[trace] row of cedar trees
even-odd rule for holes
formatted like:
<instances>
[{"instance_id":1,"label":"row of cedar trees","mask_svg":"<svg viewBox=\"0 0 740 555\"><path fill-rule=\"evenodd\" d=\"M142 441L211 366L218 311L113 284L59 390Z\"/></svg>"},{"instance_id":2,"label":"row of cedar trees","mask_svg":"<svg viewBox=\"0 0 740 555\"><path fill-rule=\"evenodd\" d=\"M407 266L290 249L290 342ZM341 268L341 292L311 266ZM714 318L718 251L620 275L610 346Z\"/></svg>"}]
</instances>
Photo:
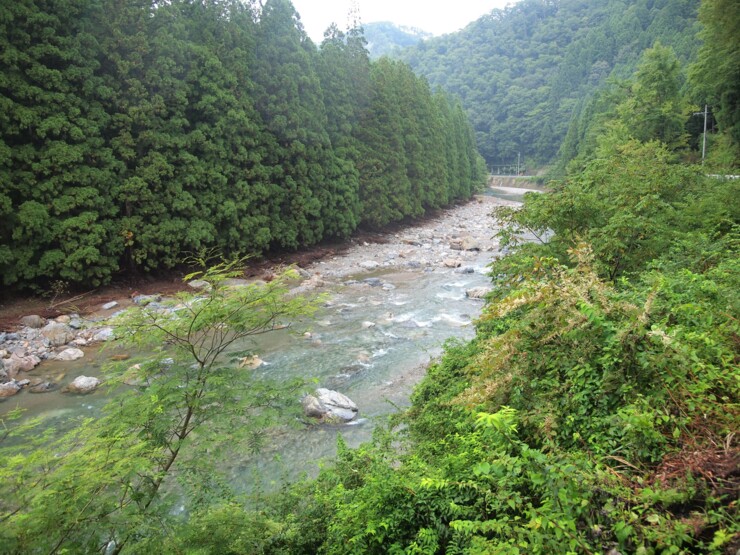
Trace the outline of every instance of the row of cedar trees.
<instances>
[{"instance_id":1,"label":"row of cedar trees","mask_svg":"<svg viewBox=\"0 0 740 555\"><path fill-rule=\"evenodd\" d=\"M258 253L278 248L297 248L329 238L346 237L360 226L379 227L468 197L485 178L485 167L476 149L471 128L460 106L441 94L432 93L426 81L416 77L408 66L385 59L371 64L359 25L344 34L333 25L318 49L307 37L290 0L268 0L261 9L239 0L131 0L24 0L0 5L0 270L4 286L39 286L54 280L97 285L122 271L146 271L175 266L185 253L212 246L225 253Z\"/></svg>"}]
</instances>

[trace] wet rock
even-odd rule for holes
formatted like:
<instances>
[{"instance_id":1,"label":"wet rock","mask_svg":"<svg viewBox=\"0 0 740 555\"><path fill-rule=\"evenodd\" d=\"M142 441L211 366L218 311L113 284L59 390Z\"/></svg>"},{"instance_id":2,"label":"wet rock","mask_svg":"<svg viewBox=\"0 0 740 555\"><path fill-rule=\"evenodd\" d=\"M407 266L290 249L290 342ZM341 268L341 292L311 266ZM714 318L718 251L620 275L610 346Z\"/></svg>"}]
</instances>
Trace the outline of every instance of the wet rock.
<instances>
[{"instance_id":1,"label":"wet rock","mask_svg":"<svg viewBox=\"0 0 740 555\"><path fill-rule=\"evenodd\" d=\"M42 328L41 331L42 335L48 340L50 345L54 347L65 345L74 339L75 335L71 327L65 324L55 322L51 322Z\"/></svg>"},{"instance_id":2,"label":"wet rock","mask_svg":"<svg viewBox=\"0 0 740 555\"><path fill-rule=\"evenodd\" d=\"M379 263L375 261L369 260L365 260L367 261L360 262L359 266L364 269L367 270L373 270L378 268L379 267Z\"/></svg>"},{"instance_id":3,"label":"wet rock","mask_svg":"<svg viewBox=\"0 0 740 555\"><path fill-rule=\"evenodd\" d=\"M71 317L70 321L68 324L70 328L77 330L81 329L83 327L83 323L81 319L78 317Z\"/></svg>"},{"instance_id":4,"label":"wet rock","mask_svg":"<svg viewBox=\"0 0 740 555\"><path fill-rule=\"evenodd\" d=\"M348 422L354 419L358 413L358 408L354 402L344 395L336 391L323 388L320 388L315 391L315 395L306 395L302 400L305 415L314 418L319 418L323 421L332 423L341 422Z\"/></svg>"},{"instance_id":5,"label":"wet rock","mask_svg":"<svg viewBox=\"0 0 740 555\"><path fill-rule=\"evenodd\" d=\"M84 394L92 392L100 386L101 382L98 378L83 376L79 376L72 381L63 391L70 393Z\"/></svg>"},{"instance_id":6,"label":"wet rock","mask_svg":"<svg viewBox=\"0 0 740 555\"><path fill-rule=\"evenodd\" d=\"M40 393L44 393L55 390L56 386L54 383L47 381L43 381L34 385L28 388L29 393L39 394Z\"/></svg>"},{"instance_id":7,"label":"wet rock","mask_svg":"<svg viewBox=\"0 0 740 555\"><path fill-rule=\"evenodd\" d=\"M249 286L251 284L248 280L241 278L230 278L223 280L222 285L226 287L236 288Z\"/></svg>"},{"instance_id":8,"label":"wet rock","mask_svg":"<svg viewBox=\"0 0 740 555\"><path fill-rule=\"evenodd\" d=\"M101 308L104 310L109 310L114 308L118 306L118 302L114 301L113 301L103 304Z\"/></svg>"},{"instance_id":9,"label":"wet rock","mask_svg":"<svg viewBox=\"0 0 740 555\"><path fill-rule=\"evenodd\" d=\"M139 306L146 306L153 302L161 302L162 296L158 294L152 295L135 295L132 299L135 304Z\"/></svg>"},{"instance_id":10,"label":"wet rock","mask_svg":"<svg viewBox=\"0 0 740 555\"><path fill-rule=\"evenodd\" d=\"M252 370L256 369L263 365L264 361L257 356L247 356L240 359L239 364L239 368L246 368Z\"/></svg>"},{"instance_id":11,"label":"wet rock","mask_svg":"<svg viewBox=\"0 0 740 555\"><path fill-rule=\"evenodd\" d=\"M466 297L474 299L483 299L493 290L489 287L476 287L469 289L465 291Z\"/></svg>"},{"instance_id":12,"label":"wet rock","mask_svg":"<svg viewBox=\"0 0 740 555\"><path fill-rule=\"evenodd\" d=\"M77 360L84 357L84 352L78 348L70 347L62 351L54 356L55 359L61 361L72 361Z\"/></svg>"},{"instance_id":13,"label":"wet rock","mask_svg":"<svg viewBox=\"0 0 740 555\"><path fill-rule=\"evenodd\" d=\"M210 283L204 280L193 280L187 283L191 288L201 290L208 291L213 287Z\"/></svg>"},{"instance_id":14,"label":"wet rock","mask_svg":"<svg viewBox=\"0 0 740 555\"><path fill-rule=\"evenodd\" d=\"M12 381L0 384L0 398L6 398L12 396L16 394L21 390L21 386L14 380L10 380Z\"/></svg>"},{"instance_id":15,"label":"wet rock","mask_svg":"<svg viewBox=\"0 0 740 555\"><path fill-rule=\"evenodd\" d=\"M363 280L363 284L364 282L372 287L378 287L382 285L383 283L381 279L379 278L367 278Z\"/></svg>"},{"instance_id":16,"label":"wet rock","mask_svg":"<svg viewBox=\"0 0 740 555\"><path fill-rule=\"evenodd\" d=\"M2 364L8 377L12 379L21 371L29 371L36 367L41 361L41 360L38 356L34 355L21 356L14 352L9 358L2 360Z\"/></svg>"},{"instance_id":17,"label":"wet rock","mask_svg":"<svg viewBox=\"0 0 740 555\"><path fill-rule=\"evenodd\" d=\"M478 242L473 237L467 236L462 238L461 242L462 250L467 251L480 251L481 248Z\"/></svg>"},{"instance_id":18,"label":"wet rock","mask_svg":"<svg viewBox=\"0 0 740 555\"><path fill-rule=\"evenodd\" d=\"M463 267L455 269L455 273L464 274L472 274L475 272L474 268L467 266L468 267Z\"/></svg>"},{"instance_id":19,"label":"wet rock","mask_svg":"<svg viewBox=\"0 0 740 555\"><path fill-rule=\"evenodd\" d=\"M145 372L142 368L141 364L134 364L126 370L122 376L122 382L126 385L140 387L149 385L150 381Z\"/></svg>"},{"instance_id":20,"label":"wet rock","mask_svg":"<svg viewBox=\"0 0 740 555\"><path fill-rule=\"evenodd\" d=\"M450 268L457 268L461 266L462 264L461 260L457 259L447 258L442 262L445 267Z\"/></svg>"},{"instance_id":21,"label":"wet rock","mask_svg":"<svg viewBox=\"0 0 740 555\"><path fill-rule=\"evenodd\" d=\"M375 327L377 325L373 322L369 321L363 321L361 325L363 329L366 329Z\"/></svg>"},{"instance_id":22,"label":"wet rock","mask_svg":"<svg viewBox=\"0 0 740 555\"><path fill-rule=\"evenodd\" d=\"M28 315L21 318L20 322L23 326L31 328L36 329L42 328L46 323L45 319L38 315Z\"/></svg>"},{"instance_id":23,"label":"wet rock","mask_svg":"<svg viewBox=\"0 0 740 555\"><path fill-rule=\"evenodd\" d=\"M92 337L92 341L98 342L102 342L109 341L114 339L114 333L112 327L103 327L96 332Z\"/></svg>"},{"instance_id":24,"label":"wet rock","mask_svg":"<svg viewBox=\"0 0 740 555\"><path fill-rule=\"evenodd\" d=\"M321 419L326 415L328 411L314 395L305 395L301 401L304 413L308 417Z\"/></svg>"}]
</instances>

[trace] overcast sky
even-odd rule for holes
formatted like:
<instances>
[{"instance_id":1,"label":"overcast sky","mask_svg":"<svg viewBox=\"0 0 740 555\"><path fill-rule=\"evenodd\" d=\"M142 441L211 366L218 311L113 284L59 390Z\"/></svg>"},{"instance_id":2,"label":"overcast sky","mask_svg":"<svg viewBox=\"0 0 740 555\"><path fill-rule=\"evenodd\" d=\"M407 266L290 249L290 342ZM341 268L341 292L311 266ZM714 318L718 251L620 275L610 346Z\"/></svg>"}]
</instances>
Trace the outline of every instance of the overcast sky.
<instances>
[{"instance_id":1,"label":"overcast sky","mask_svg":"<svg viewBox=\"0 0 740 555\"><path fill-rule=\"evenodd\" d=\"M363 23L390 21L399 25L416 27L436 35L454 32L495 8L502 8L515 0L358 0L361 18ZM294 5L300 16L307 33L317 43L321 42L324 30L335 21L343 31L347 27L347 16L352 0L292 0Z\"/></svg>"}]
</instances>

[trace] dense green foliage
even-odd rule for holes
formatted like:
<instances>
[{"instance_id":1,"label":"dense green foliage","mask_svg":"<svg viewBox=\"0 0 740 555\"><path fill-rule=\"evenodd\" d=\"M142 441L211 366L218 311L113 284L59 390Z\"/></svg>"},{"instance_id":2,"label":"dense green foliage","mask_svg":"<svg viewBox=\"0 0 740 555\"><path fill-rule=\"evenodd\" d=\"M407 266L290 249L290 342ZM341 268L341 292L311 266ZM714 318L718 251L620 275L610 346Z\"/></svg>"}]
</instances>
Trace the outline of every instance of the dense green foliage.
<instances>
[{"instance_id":1,"label":"dense green foliage","mask_svg":"<svg viewBox=\"0 0 740 555\"><path fill-rule=\"evenodd\" d=\"M737 2L722 0L703 1L699 15L702 26L701 37L703 41L697 60L690 73L697 101L711 104L721 130L730 148L723 147L727 160L718 159L719 165L740 165L740 93L740 42L737 38L740 33L740 7Z\"/></svg>"},{"instance_id":2,"label":"dense green foliage","mask_svg":"<svg viewBox=\"0 0 740 555\"><path fill-rule=\"evenodd\" d=\"M312 245L324 239L346 237L360 225L375 226L423 214L425 210L464 198L483 183L486 175L471 142L469 126L448 100L439 101L411 71L370 64L361 29L330 30L320 49L308 39L289 0L270 0L262 5L235 1L117 2L110 0L26 0L0 5L0 270L4 286L27 287L55 280L96 285L108 281L119 271L146 271L175 266L186 253L215 246L226 253L260 253L272 249ZM392 181L378 182L377 167L359 164L364 159L399 165ZM420 167L431 159L437 181L429 185ZM439 140L455 144L460 161L439 150ZM413 109L382 105L399 97L415 102ZM398 162L386 157L387 145L392 145ZM430 128L440 135L429 141Z\"/></svg>"},{"instance_id":3,"label":"dense green foliage","mask_svg":"<svg viewBox=\"0 0 740 555\"><path fill-rule=\"evenodd\" d=\"M451 342L416 389L410 409L376 432L372 442L353 450L339 440L337 458L314 479L288 486L269 499L243 500L219 476L209 461L243 431L242 445L258 446L261 432L294 384L271 385L236 369L231 340L274 328L282 317L298 316L311 307L285 294L286 278L236 291L223 286L221 267L204 275L214 285L205 295L184 297L178 311L135 311L118 334L161 347L136 373L112 376L141 383L112 403L104 419L78 427L49 448L50 433L35 435L34 423L8 428L0 440L0 552L94 552L223 554L615 554L735 554L740 546L738 448L736 435L740 418L740 324L740 180L708 175L699 165L686 164L686 124L690 109L681 89L681 63L663 41L644 50L632 77L597 95L571 126L561 150L570 162L545 195L527 194L521 208L499 207L500 239L510 254L491 263L492 291L470 342ZM254 118L275 110L270 148L261 153L294 152L293 161L269 178L294 188L306 233L319 233L321 208L310 172L343 177L342 204L373 226L466 196L479 168L462 108L433 93L404 66L386 59L370 65L359 33L330 29L316 63L318 79L286 91L273 84L310 62L292 30L279 42L264 36L260 47L276 64L271 75L255 69ZM705 32L705 48L721 67L732 52L717 29ZM720 111L723 151L738 160L731 112ZM706 89L728 107L737 84L730 74ZM171 506L180 493L187 497L189 514L175 517ZM270 24L294 29L277 3ZM311 150L323 157L318 169L294 155ZM721 2L708 0L702 9L708 28L717 23L708 16ZM333 164L349 164L357 171L332 174ZM310 106L325 106L320 126ZM332 224L338 231L348 221L337 217ZM426 158L421 153L431 149L445 154Z\"/></svg>"},{"instance_id":4,"label":"dense green foliage","mask_svg":"<svg viewBox=\"0 0 740 555\"><path fill-rule=\"evenodd\" d=\"M50 428L39 434L37 421L7 426L0 442L0 554L162 552L153 541L177 519L173 511L184 494L195 508L209 505L213 499L223 499L228 490L210 464L237 440L245 448L258 449L266 431L286 411L295 411L295 397L306 384L302 379L277 383L237 363L250 351L243 351L247 338L286 326L315 307L300 296L288 295L288 287L297 274L289 271L269 283L232 288L225 279L241 274L242 267L233 262L215 266L196 276L210 285L206 292L179 294L164 311L162 306L136 307L117 319L116 336L125 346L148 353L134 366L131 360L108 369L105 384L112 389L130 385L107 404L102 417L82 419L71 431L56 438Z\"/></svg>"},{"instance_id":5,"label":"dense green foliage","mask_svg":"<svg viewBox=\"0 0 740 555\"><path fill-rule=\"evenodd\" d=\"M698 46L696 35L696 13L699 3L694 0L558 0L523 0L502 10L495 10L466 27L463 31L426 41L401 53L401 57L433 84L459 96L473 123L479 148L489 166L515 163L519 152L524 159L540 164L553 160L567 131L569 122L581 104L603 85L609 76L622 77L630 74L643 50L658 41L673 48L680 61L685 62L694 55Z\"/></svg>"}]
</instances>

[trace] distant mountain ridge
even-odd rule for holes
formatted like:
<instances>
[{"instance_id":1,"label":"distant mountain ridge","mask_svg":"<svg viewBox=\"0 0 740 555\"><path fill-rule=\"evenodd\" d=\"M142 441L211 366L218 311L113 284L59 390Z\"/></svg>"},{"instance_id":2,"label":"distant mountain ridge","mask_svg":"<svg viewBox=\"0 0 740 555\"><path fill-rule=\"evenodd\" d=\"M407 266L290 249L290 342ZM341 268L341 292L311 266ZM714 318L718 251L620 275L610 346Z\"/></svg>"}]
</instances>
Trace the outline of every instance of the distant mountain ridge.
<instances>
[{"instance_id":1,"label":"distant mountain ridge","mask_svg":"<svg viewBox=\"0 0 740 555\"><path fill-rule=\"evenodd\" d=\"M697 29L698 0L522 0L503 9L495 9L458 32L422 41L397 53L398 57L410 64L416 73L427 78L432 87L440 86L448 92L459 96L474 126L479 150L490 166L515 162L519 153L530 163L545 164L556 156L571 119L608 77L629 77L642 52L657 40L673 48L682 64L692 59L698 50Z\"/></svg>"},{"instance_id":2,"label":"distant mountain ridge","mask_svg":"<svg viewBox=\"0 0 740 555\"><path fill-rule=\"evenodd\" d=\"M386 21L363 24L364 35L368 43L367 47L370 55L371 59L376 59L384 55L396 55L403 49L418 44L419 42L433 37L433 35L421 29L414 27L396 25L391 22Z\"/></svg>"}]
</instances>

